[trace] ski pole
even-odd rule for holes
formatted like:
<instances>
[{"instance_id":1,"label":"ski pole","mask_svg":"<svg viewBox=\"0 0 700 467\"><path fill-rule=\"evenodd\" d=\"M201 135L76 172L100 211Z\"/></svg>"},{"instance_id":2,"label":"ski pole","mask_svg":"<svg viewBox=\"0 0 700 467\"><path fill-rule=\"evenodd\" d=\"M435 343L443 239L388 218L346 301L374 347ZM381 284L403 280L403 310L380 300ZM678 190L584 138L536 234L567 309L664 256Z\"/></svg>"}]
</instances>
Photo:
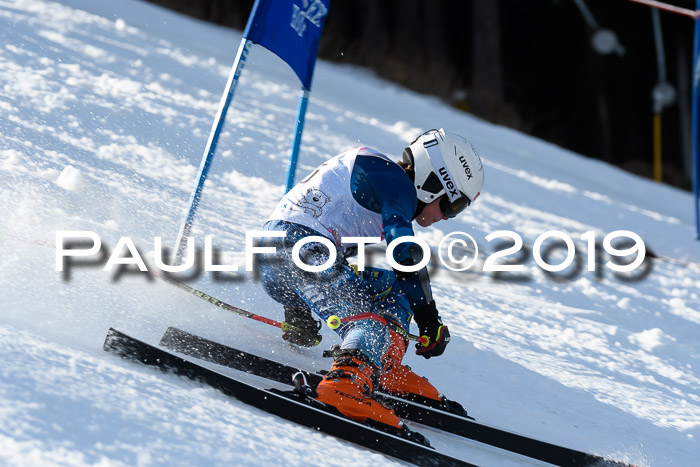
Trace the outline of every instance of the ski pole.
<instances>
[{"instance_id":1,"label":"ski pole","mask_svg":"<svg viewBox=\"0 0 700 467\"><path fill-rule=\"evenodd\" d=\"M302 330L285 322L281 322L264 317L227 303L173 278L167 275L162 275L154 271L150 271L152 275L197 297L228 311L253 320L279 328L283 331ZM344 322L354 321L364 319L375 319L381 322L405 338L419 343L425 347L429 345L430 341L429 336L419 336L409 333L401 327L377 314L371 313L363 313L358 315L342 318L342 319L335 315L328 318L327 323L330 328L335 330ZM0 240L5 234L9 237L27 241L33 241L0 231ZM34 240L34 243L55 248L55 245L42 241Z\"/></svg>"},{"instance_id":2,"label":"ski pole","mask_svg":"<svg viewBox=\"0 0 700 467\"><path fill-rule=\"evenodd\" d=\"M337 329L340 325L344 323L366 319L372 319L380 322L393 330L405 338L409 340L415 341L426 347L430 344L430 340L428 336L418 336L408 332L398 325L378 314L374 313L362 313L355 315L341 318L336 315L330 316L327 321L328 326L332 329Z\"/></svg>"},{"instance_id":3,"label":"ski pole","mask_svg":"<svg viewBox=\"0 0 700 467\"><path fill-rule=\"evenodd\" d=\"M296 331L303 332L303 330L286 322L281 322L259 315L229 304L184 283L166 275L162 275L155 273L151 273L155 276L170 284L178 287L197 297L215 305L223 309L247 318L266 324L279 328L283 331Z\"/></svg>"},{"instance_id":4,"label":"ski pole","mask_svg":"<svg viewBox=\"0 0 700 467\"><path fill-rule=\"evenodd\" d=\"M223 309L247 318L267 324L281 329L285 331L290 330L295 330L296 328L290 325L264 317L227 303L186 284L173 278L167 276L167 275L153 274L155 276L167 282L180 288L197 297L215 305Z\"/></svg>"},{"instance_id":5,"label":"ski pole","mask_svg":"<svg viewBox=\"0 0 700 467\"><path fill-rule=\"evenodd\" d=\"M229 304L219 299L166 275L162 275L153 273L153 275L197 297L215 305L221 308L247 318L282 329L283 331L298 330L300 329L285 322L281 322L270 319ZM409 333L399 326L377 314L371 313L363 313L357 315L344 318L340 318L334 315L328 318L327 323L331 329L337 329L342 323L364 319L375 319L381 322L407 339L418 342L424 346L430 345L428 336L418 336Z\"/></svg>"}]
</instances>

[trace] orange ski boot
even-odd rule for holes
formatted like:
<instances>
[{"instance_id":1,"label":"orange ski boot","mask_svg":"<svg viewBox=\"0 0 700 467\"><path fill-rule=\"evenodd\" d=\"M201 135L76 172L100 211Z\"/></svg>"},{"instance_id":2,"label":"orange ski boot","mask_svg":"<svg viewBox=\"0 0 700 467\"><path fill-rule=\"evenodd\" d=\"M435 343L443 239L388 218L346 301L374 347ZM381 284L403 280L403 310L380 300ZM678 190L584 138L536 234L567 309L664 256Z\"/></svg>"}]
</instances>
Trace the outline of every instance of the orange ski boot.
<instances>
[{"instance_id":1,"label":"orange ski boot","mask_svg":"<svg viewBox=\"0 0 700 467\"><path fill-rule=\"evenodd\" d=\"M437 389L425 378L420 376L415 373L407 366L401 364L404 355L406 351L406 341L396 332L391 329L391 343L383 358L384 367L382 376L380 380L381 387L388 393L405 397L408 396L418 396L418 398L431 399L439 403L443 403L444 399Z\"/></svg>"},{"instance_id":2,"label":"orange ski boot","mask_svg":"<svg viewBox=\"0 0 700 467\"><path fill-rule=\"evenodd\" d=\"M334 407L345 416L354 420L364 423L372 421L389 426L403 431L403 423L394 413L372 397L373 390L376 385L376 375L380 370L373 365L366 362L364 356L358 352L347 352L335 359L330 371L316 387L317 400Z\"/></svg>"},{"instance_id":3,"label":"orange ski boot","mask_svg":"<svg viewBox=\"0 0 700 467\"><path fill-rule=\"evenodd\" d=\"M473 419L462 405L443 396L427 379L416 374L407 366L400 364L406 351L407 342L399 334L391 330L391 343L382 360L384 365L382 376L380 380L381 389L388 393L408 400L451 413Z\"/></svg>"}]
</instances>

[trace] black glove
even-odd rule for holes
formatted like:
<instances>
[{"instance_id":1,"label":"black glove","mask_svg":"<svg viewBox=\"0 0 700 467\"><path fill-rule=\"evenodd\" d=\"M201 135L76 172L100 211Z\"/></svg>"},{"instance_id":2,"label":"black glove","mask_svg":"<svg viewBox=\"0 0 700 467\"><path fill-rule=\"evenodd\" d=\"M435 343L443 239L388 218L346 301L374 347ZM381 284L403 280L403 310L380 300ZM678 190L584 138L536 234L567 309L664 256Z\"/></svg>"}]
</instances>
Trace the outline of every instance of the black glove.
<instances>
[{"instance_id":1,"label":"black glove","mask_svg":"<svg viewBox=\"0 0 700 467\"><path fill-rule=\"evenodd\" d=\"M434 356L438 356L443 354L446 347L450 340L450 334L447 326L443 325L436 308L434 301L428 303L414 309L414 319L418 325L421 336L427 339L427 342L416 344L416 354L422 356L427 359Z\"/></svg>"}]
</instances>

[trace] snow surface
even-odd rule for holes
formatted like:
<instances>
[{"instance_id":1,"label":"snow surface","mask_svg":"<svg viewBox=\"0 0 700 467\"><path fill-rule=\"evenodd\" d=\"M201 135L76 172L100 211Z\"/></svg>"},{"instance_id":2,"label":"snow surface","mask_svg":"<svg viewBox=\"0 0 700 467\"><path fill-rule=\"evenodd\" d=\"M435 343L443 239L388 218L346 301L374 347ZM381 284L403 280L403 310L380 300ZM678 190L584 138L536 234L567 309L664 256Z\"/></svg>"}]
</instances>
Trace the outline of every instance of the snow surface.
<instances>
[{"instance_id":1,"label":"snow surface","mask_svg":"<svg viewBox=\"0 0 700 467\"><path fill-rule=\"evenodd\" d=\"M0 0L0 285L0 465L391 464L393 460L276 418L195 383L123 361L102 351L103 338L110 325L153 343L171 325L309 369L328 367L319 349L292 349L281 340L276 329L233 315L168 285L131 273L113 275L96 264L73 267L69 278L55 270L55 231L92 230L111 251L121 236L131 236L151 265L154 236L172 246L185 210L199 162L241 34L190 19L143 2ZM426 361L409 354L405 360L451 398L461 401L478 420L560 444L644 466L698 465L700 458L700 243L695 239L691 194L627 174L613 167L451 109L435 99L403 90L354 67L318 62L298 173L299 178L324 160L354 145L369 145L397 158L404 145L425 129L442 126L470 138L485 161L486 187L479 201L456 220L417 231L433 245L450 232L465 231L476 239L483 253L471 272L451 273L442 267L433 272L434 294L454 338L444 356ZM249 57L210 175L193 232L200 241L210 234L227 261L241 264L245 231L258 229L282 194L299 88L292 70L267 51L256 46ZM525 274L481 273L484 256L496 250L484 237L503 229L518 232L529 247L544 230L561 230L585 246L579 235L593 229L601 240L606 233L621 229L637 232L658 257L647 277L624 281L599 264L597 272L580 271L567 281L550 278L528 257ZM204 274L194 285L218 298L279 320L282 309L266 297L250 274L222 281ZM480 465L531 465L536 463L420 427L438 448ZM338 340L324 328L324 347Z\"/></svg>"}]
</instances>

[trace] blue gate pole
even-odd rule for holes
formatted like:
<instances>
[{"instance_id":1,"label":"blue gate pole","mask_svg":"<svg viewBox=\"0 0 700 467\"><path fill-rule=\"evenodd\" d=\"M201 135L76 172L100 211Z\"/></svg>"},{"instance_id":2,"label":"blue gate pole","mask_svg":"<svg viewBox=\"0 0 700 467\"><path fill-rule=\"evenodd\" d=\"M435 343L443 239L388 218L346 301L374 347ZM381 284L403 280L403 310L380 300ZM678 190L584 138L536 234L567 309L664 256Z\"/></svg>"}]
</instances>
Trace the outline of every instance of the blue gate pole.
<instances>
[{"instance_id":1,"label":"blue gate pole","mask_svg":"<svg viewBox=\"0 0 700 467\"><path fill-rule=\"evenodd\" d=\"M241 73L243 69L252 43L247 38L243 38L240 45L225 87L213 125L205 148L198 172L197 181L189 200L189 209L185 220L181 226L176 242L176 254L174 264L180 264L192 226L201 197L202 191L216 148L219 136L223 127L227 111L232 99Z\"/></svg>"},{"instance_id":2,"label":"blue gate pole","mask_svg":"<svg viewBox=\"0 0 700 467\"><path fill-rule=\"evenodd\" d=\"M700 240L700 196L699 192L700 180L700 151L698 130L699 120L698 110L699 105L698 98L699 100L700 72L700 8L700 0L697 0L695 23L693 69L694 71L692 93L692 126L693 176L694 207L696 226L696 236Z\"/></svg>"},{"instance_id":3,"label":"blue gate pole","mask_svg":"<svg viewBox=\"0 0 700 467\"><path fill-rule=\"evenodd\" d=\"M301 141L306 112L308 104L309 92L306 88L302 87L299 99L297 117L295 128L294 137L290 159L290 163L287 175L286 184L286 193L293 187L298 157Z\"/></svg>"}]
</instances>

